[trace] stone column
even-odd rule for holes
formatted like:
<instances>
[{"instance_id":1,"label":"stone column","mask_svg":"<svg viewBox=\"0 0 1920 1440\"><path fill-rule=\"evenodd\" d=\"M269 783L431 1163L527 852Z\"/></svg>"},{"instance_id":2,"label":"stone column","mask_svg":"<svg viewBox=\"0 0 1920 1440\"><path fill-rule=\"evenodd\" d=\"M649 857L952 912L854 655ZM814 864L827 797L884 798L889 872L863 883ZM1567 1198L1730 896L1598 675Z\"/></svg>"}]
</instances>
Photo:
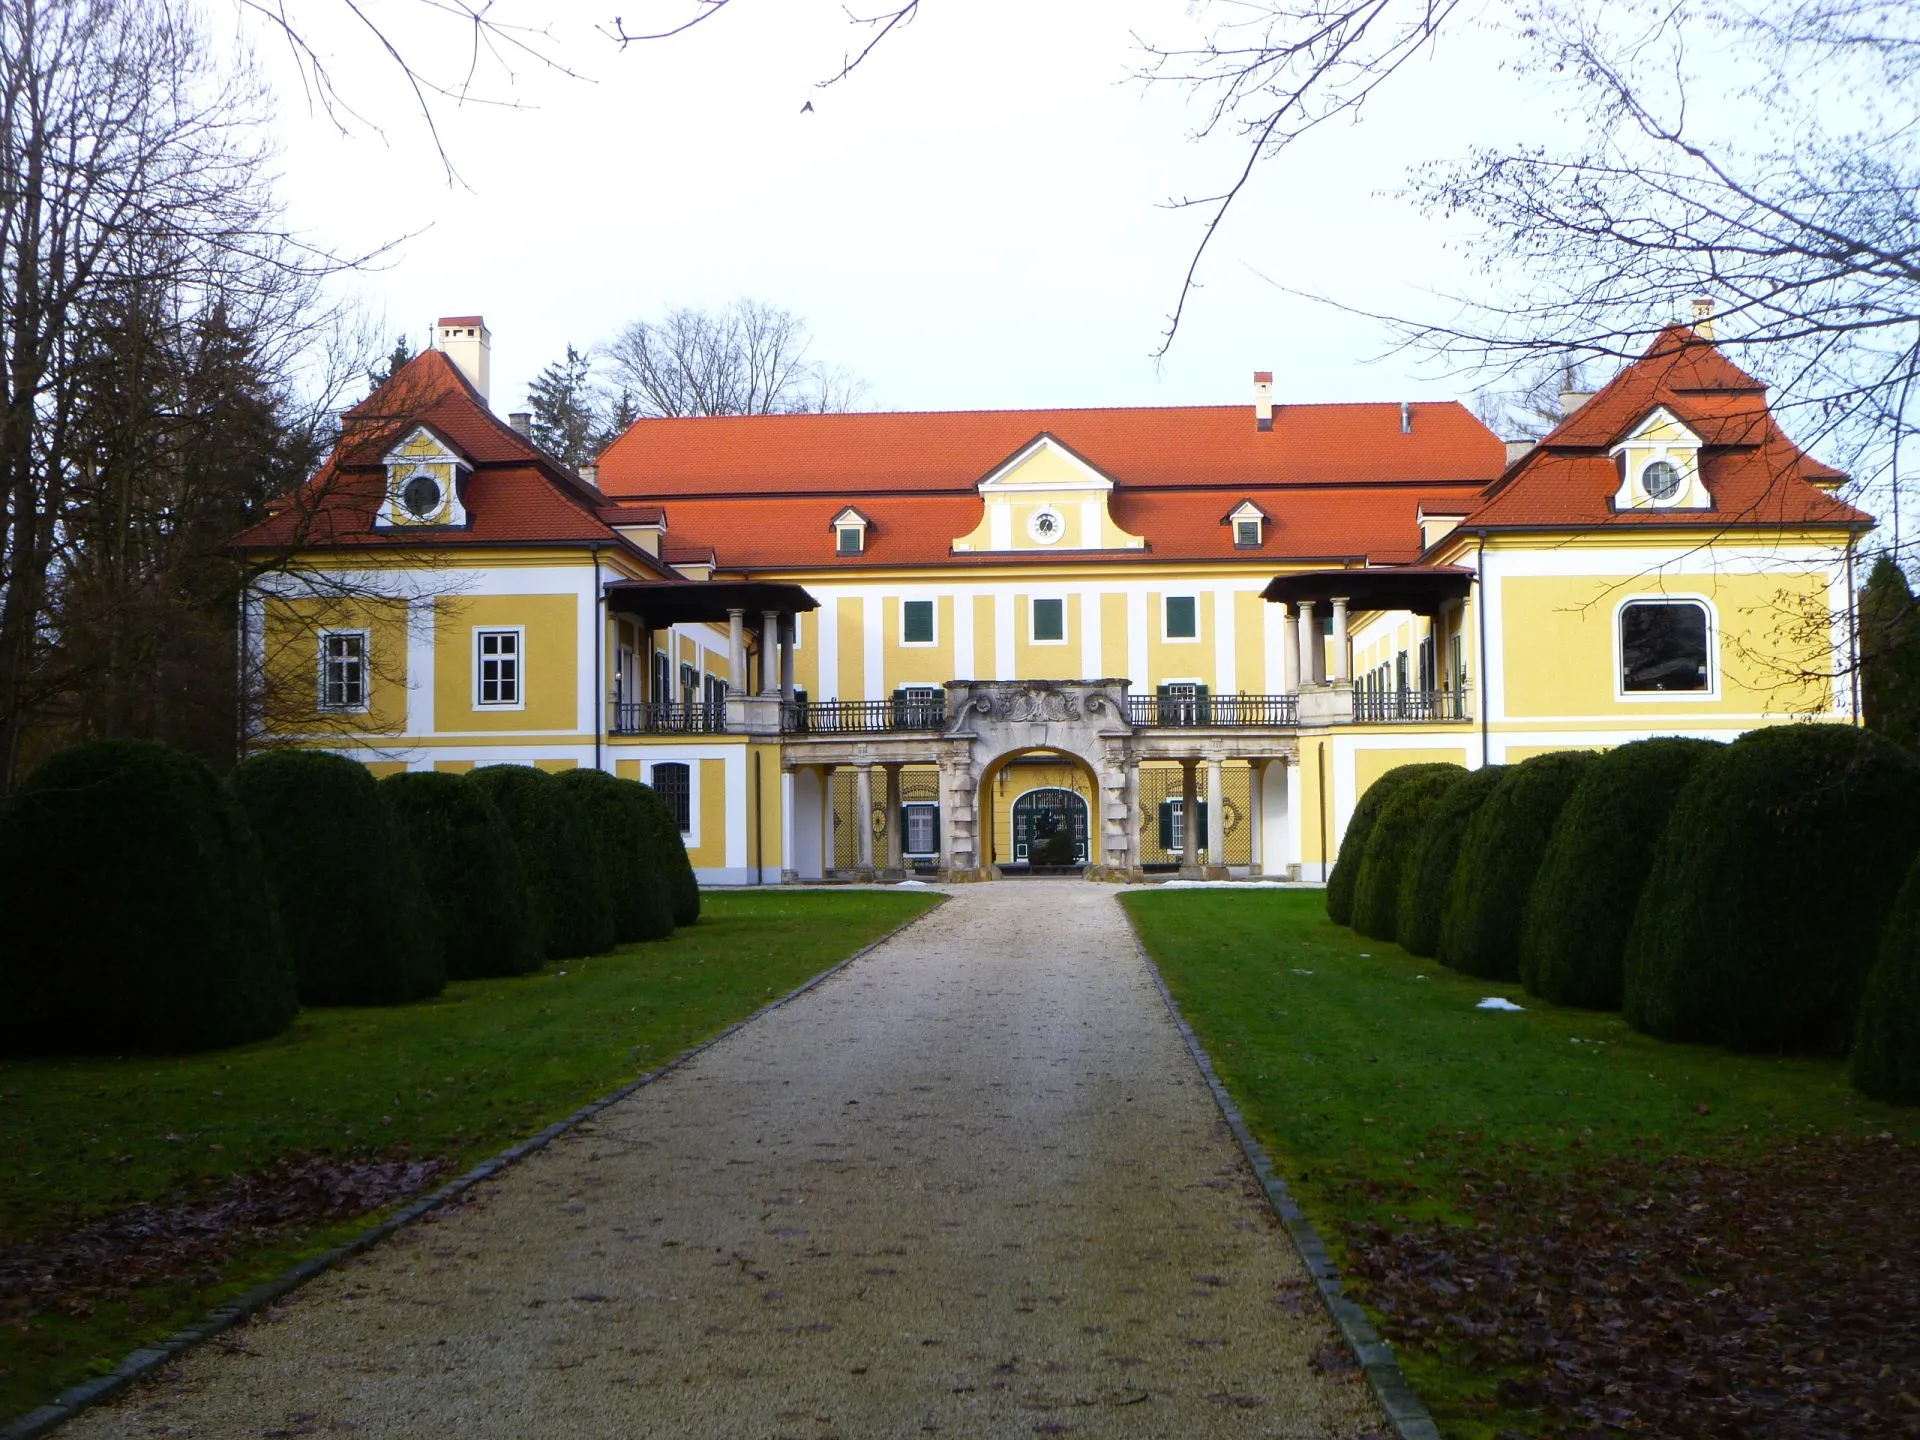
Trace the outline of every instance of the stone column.
<instances>
[{"instance_id":1,"label":"stone column","mask_svg":"<svg viewBox=\"0 0 1920 1440\"><path fill-rule=\"evenodd\" d=\"M1323 651L1312 601L1301 601L1298 606L1298 641L1300 652L1300 682L1303 687L1320 683L1323 666Z\"/></svg>"},{"instance_id":2,"label":"stone column","mask_svg":"<svg viewBox=\"0 0 1920 1440\"><path fill-rule=\"evenodd\" d=\"M822 878L830 877L836 868L836 856L834 824L833 778L837 767L823 764L819 767L822 798Z\"/></svg>"},{"instance_id":3,"label":"stone column","mask_svg":"<svg viewBox=\"0 0 1920 1440\"><path fill-rule=\"evenodd\" d=\"M1183 872L1197 871L1198 838L1197 833L1198 803L1196 761L1183 759L1179 761L1182 772L1180 807L1181 823L1181 844L1178 857Z\"/></svg>"},{"instance_id":4,"label":"stone column","mask_svg":"<svg viewBox=\"0 0 1920 1440\"><path fill-rule=\"evenodd\" d=\"M795 701L794 625L798 622L797 617L788 619L780 628L778 641L779 651L779 682L782 699L790 704Z\"/></svg>"},{"instance_id":5,"label":"stone column","mask_svg":"<svg viewBox=\"0 0 1920 1440\"><path fill-rule=\"evenodd\" d=\"M1331 642L1333 671L1332 678L1335 683L1349 683L1351 662L1348 628L1347 597L1333 597L1332 602L1332 637Z\"/></svg>"},{"instance_id":6,"label":"stone column","mask_svg":"<svg viewBox=\"0 0 1920 1440\"><path fill-rule=\"evenodd\" d=\"M1301 682L1300 649L1300 631L1292 607L1282 606L1282 627L1283 693L1297 693Z\"/></svg>"},{"instance_id":7,"label":"stone column","mask_svg":"<svg viewBox=\"0 0 1920 1440\"><path fill-rule=\"evenodd\" d=\"M1250 874L1264 874L1264 795L1267 761L1258 759L1248 762L1249 782L1249 808Z\"/></svg>"},{"instance_id":8,"label":"stone column","mask_svg":"<svg viewBox=\"0 0 1920 1440\"><path fill-rule=\"evenodd\" d=\"M770 697L778 693L779 669L776 659L776 653L780 648L780 617L777 612L769 611L763 613L760 649L761 677L761 693Z\"/></svg>"},{"instance_id":9,"label":"stone column","mask_svg":"<svg viewBox=\"0 0 1920 1440\"><path fill-rule=\"evenodd\" d=\"M1224 761L1216 756L1207 759L1207 787L1208 821L1207 825L1208 869L1224 869Z\"/></svg>"},{"instance_id":10,"label":"stone column","mask_svg":"<svg viewBox=\"0 0 1920 1440\"><path fill-rule=\"evenodd\" d=\"M638 660L637 692L633 699L643 703L657 701L658 697L652 695L654 663L654 633L650 624L643 620L639 623L638 634L639 653Z\"/></svg>"},{"instance_id":11,"label":"stone column","mask_svg":"<svg viewBox=\"0 0 1920 1440\"><path fill-rule=\"evenodd\" d=\"M865 878L871 878L874 867L874 854L872 824L872 765L867 761L856 765L856 834L858 842L857 863Z\"/></svg>"},{"instance_id":12,"label":"stone column","mask_svg":"<svg viewBox=\"0 0 1920 1440\"><path fill-rule=\"evenodd\" d=\"M885 805L887 833L887 871L904 873L904 848L903 815L901 787L903 763L887 763L883 765L886 786Z\"/></svg>"},{"instance_id":13,"label":"stone column","mask_svg":"<svg viewBox=\"0 0 1920 1440\"><path fill-rule=\"evenodd\" d=\"M728 688L732 693L748 694L747 655L745 637L744 608L729 608L730 670Z\"/></svg>"}]
</instances>

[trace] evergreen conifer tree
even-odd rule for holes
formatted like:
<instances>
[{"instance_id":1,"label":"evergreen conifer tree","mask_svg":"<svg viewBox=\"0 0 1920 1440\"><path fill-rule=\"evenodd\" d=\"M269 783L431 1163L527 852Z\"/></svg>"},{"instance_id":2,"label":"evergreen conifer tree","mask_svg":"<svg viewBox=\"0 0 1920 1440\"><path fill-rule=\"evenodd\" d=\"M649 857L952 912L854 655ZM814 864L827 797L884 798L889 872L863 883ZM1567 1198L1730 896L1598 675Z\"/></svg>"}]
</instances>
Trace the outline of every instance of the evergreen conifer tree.
<instances>
[{"instance_id":1,"label":"evergreen conifer tree","mask_svg":"<svg viewBox=\"0 0 1920 1440\"><path fill-rule=\"evenodd\" d=\"M1876 561L1860 599L1860 681L1865 726L1910 747L1920 748L1920 612L1905 576L1892 557L1884 554Z\"/></svg>"},{"instance_id":2,"label":"evergreen conifer tree","mask_svg":"<svg viewBox=\"0 0 1920 1440\"><path fill-rule=\"evenodd\" d=\"M594 408L595 397L589 358L569 343L564 359L545 367L529 389L532 442L568 468L576 470L598 454L601 426Z\"/></svg>"}]
</instances>

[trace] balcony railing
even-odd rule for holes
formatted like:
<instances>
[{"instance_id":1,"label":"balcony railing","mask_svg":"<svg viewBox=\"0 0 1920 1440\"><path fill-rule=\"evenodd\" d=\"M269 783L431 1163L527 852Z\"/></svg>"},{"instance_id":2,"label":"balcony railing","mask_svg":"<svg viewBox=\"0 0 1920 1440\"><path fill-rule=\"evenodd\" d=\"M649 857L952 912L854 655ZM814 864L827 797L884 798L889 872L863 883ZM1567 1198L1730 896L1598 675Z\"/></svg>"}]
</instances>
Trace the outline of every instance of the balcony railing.
<instances>
[{"instance_id":1,"label":"balcony railing","mask_svg":"<svg viewBox=\"0 0 1920 1440\"><path fill-rule=\"evenodd\" d=\"M924 699L893 699L873 701L830 700L789 702L782 707L782 729L787 734L836 734L939 730L946 722L945 697L941 695Z\"/></svg>"},{"instance_id":2,"label":"balcony railing","mask_svg":"<svg viewBox=\"0 0 1920 1440\"><path fill-rule=\"evenodd\" d=\"M1437 722L1471 720L1468 691L1459 689L1437 690L1388 690L1373 692L1354 691L1354 723Z\"/></svg>"},{"instance_id":3,"label":"balcony railing","mask_svg":"<svg viewBox=\"0 0 1920 1440\"><path fill-rule=\"evenodd\" d=\"M1208 696L1136 695L1128 696L1128 719L1132 725L1142 727L1292 727L1298 724L1298 696L1293 694L1256 695L1234 694Z\"/></svg>"},{"instance_id":4,"label":"balcony railing","mask_svg":"<svg viewBox=\"0 0 1920 1440\"><path fill-rule=\"evenodd\" d=\"M724 704L699 704L616 702L611 706L610 733L614 735L667 734L713 734L727 731Z\"/></svg>"}]
</instances>

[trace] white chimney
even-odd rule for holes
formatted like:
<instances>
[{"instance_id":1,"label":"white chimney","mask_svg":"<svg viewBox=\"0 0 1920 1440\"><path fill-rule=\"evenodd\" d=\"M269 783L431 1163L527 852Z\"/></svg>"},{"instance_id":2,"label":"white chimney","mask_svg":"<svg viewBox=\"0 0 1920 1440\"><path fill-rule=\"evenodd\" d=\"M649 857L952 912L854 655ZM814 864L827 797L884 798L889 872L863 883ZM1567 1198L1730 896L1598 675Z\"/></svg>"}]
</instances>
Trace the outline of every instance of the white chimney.
<instances>
[{"instance_id":1,"label":"white chimney","mask_svg":"<svg viewBox=\"0 0 1920 1440\"><path fill-rule=\"evenodd\" d=\"M484 400L488 400L490 391L490 334L481 315L442 317L436 322L434 347L447 355Z\"/></svg>"},{"instance_id":2,"label":"white chimney","mask_svg":"<svg viewBox=\"0 0 1920 1440\"><path fill-rule=\"evenodd\" d=\"M1697 297L1692 302L1692 328L1703 339L1710 341L1715 340L1714 315L1714 301L1709 297Z\"/></svg>"},{"instance_id":3,"label":"white chimney","mask_svg":"<svg viewBox=\"0 0 1920 1440\"><path fill-rule=\"evenodd\" d=\"M1271 372L1255 371L1254 376L1254 407L1257 430L1269 432L1272 428L1273 406L1273 384Z\"/></svg>"}]
</instances>

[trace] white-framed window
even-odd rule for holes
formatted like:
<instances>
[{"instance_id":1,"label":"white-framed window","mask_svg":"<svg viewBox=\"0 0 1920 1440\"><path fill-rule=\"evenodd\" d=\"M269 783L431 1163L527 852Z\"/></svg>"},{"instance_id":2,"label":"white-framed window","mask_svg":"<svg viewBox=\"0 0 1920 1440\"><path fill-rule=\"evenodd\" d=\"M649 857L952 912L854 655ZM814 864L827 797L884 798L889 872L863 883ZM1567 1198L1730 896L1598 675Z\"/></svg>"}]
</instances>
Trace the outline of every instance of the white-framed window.
<instances>
[{"instance_id":1,"label":"white-framed window","mask_svg":"<svg viewBox=\"0 0 1920 1440\"><path fill-rule=\"evenodd\" d=\"M836 528L836 553L843 556L858 555L864 551L864 526L856 525L841 525Z\"/></svg>"},{"instance_id":2,"label":"white-framed window","mask_svg":"<svg viewBox=\"0 0 1920 1440\"><path fill-rule=\"evenodd\" d=\"M1162 638L1166 641L1197 641L1199 637L1199 604L1197 595L1168 595L1162 597Z\"/></svg>"},{"instance_id":3,"label":"white-framed window","mask_svg":"<svg viewBox=\"0 0 1920 1440\"><path fill-rule=\"evenodd\" d=\"M1710 604L1704 598L1663 596L1628 599L1617 608L1615 625L1617 694L1624 699L1657 699L1672 696L1711 697L1717 690L1715 622Z\"/></svg>"},{"instance_id":4,"label":"white-framed window","mask_svg":"<svg viewBox=\"0 0 1920 1440\"><path fill-rule=\"evenodd\" d=\"M1036 644L1067 644L1066 603L1062 597L1033 597L1030 603L1030 642Z\"/></svg>"},{"instance_id":5,"label":"white-framed window","mask_svg":"<svg viewBox=\"0 0 1920 1440\"><path fill-rule=\"evenodd\" d=\"M930 646L937 643L937 609L935 601L928 599L910 599L901 601L901 643L905 646Z\"/></svg>"},{"instance_id":6,"label":"white-framed window","mask_svg":"<svg viewBox=\"0 0 1920 1440\"><path fill-rule=\"evenodd\" d=\"M522 627L475 628L475 708L504 709L524 709L524 679L523 666L524 632Z\"/></svg>"},{"instance_id":7,"label":"white-framed window","mask_svg":"<svg viewBox=\"0 0 1920 1440\"><path fill-rule=\"evenodd\" d=\"M318 682L319 710L337 713L366 712L369 704L369 684L367 670L370 634L364 630L324 631L319 638L319 671Z\"/></svg>"},{"instance_id":8,"label":"white-framed window","mask_svg":"<svg viewBox=\"0 0 1920 1440\"><path fill-rule=\"evenodd\" d=\"M904 840L903 851L907 857L928 857L937 855L939 850L938 827L939 806L933 803L916 802L903 805Z\"/></svg>"},{"instance_id":9,"label":"white-framed window","mask_svg":"<svg viewBox=\"0 0 1920 1440\"><path fill-rule=\"evenodd\" d=\"M1235 544L1237 548L1259 548L1262 543L1261 524L1259 518L1240 518L1235 520Z\"/></svg>"}]
</instances>

